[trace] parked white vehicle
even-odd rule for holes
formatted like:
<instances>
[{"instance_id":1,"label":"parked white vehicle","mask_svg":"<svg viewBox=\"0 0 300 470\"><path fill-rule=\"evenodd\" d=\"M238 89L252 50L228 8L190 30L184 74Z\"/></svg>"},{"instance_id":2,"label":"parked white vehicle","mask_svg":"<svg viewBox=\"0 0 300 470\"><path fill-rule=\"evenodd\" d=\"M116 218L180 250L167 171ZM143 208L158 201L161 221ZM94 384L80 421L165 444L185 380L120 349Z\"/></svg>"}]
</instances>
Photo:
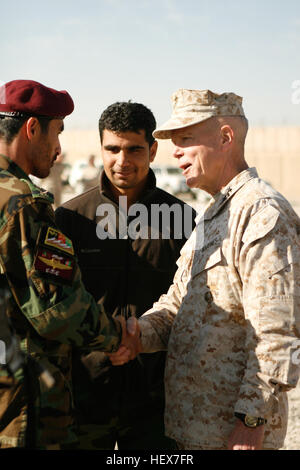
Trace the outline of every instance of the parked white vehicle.
<instances>
[{"instance_id":1,"label":"parked white vehicle","mask_svg":"<svg viewBox=\"0 0 300 470\"><path fill-rule=\"evenodd\" d=\"M182 170L176 167L166 166L151 166L151 167L155 174L156 178L156 183L158 187L170 193L175 195L180 193L184 193L191 192L190 188L186 184L185 178L182 174Z\"/></svg>"},{"instance_id":2,"label":"parked white vehicle","mask_svg":"<svg viewBox=\"0 0 300 470\"><path fill-rule=\"evenodd\" d=\"M98 175L103 167L97 163L92 176L89 171L89 165L88 160L78 160L74 162L69 178L69 183L72 188L76 194L80 194L86 190L86 182L90 179L94 177L95 180L93 185L96 185L98 180Z\"/></svg>"}]
</instances>

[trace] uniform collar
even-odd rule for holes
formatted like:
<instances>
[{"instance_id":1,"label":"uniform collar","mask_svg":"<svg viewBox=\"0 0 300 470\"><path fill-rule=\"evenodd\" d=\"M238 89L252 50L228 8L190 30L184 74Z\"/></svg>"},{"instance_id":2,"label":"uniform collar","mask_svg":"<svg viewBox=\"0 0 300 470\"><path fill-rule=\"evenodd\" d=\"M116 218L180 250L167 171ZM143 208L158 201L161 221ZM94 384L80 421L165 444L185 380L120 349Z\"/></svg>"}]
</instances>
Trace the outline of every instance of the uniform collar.
<instances>
[{"instance_id":1,"label":"uniform collar","mask_svg":"<svg viewBox=\"0 0 300 470\"><path fill-rule=\"evenodd\" d=\"M54 198L51 193L35 185L30 178L24 171L23 169L14 162L8 157L0 153L0 170L6 171L17 178L21 180L25 180L27 182L30 189L33 197L42 197L52 203L54 202Z\"/></svg>"},{"instance_id":2,"label":"uniform collar","mask_svg":"<svg viewBox=\"0 0 300 470\"><path fill-rule=\"evenodd\" d=\"M247 169L243 171L237 175L223 188L215 195L214 195L210 205L205 212L205 220L212 219L221 209L232 197L235 193L251 179L259 177L256 168L252 167Z\"/></svg>"},{"instance_id":3,"label":"uniform collar","mask_svg":"<svg viewBox=\"0 0 300 470\"><path fill-rule=\"evenodd\" d=\"M8 157L2 154L0 154L0 168L3 170L7 171L13 175L20 179L25 179L31 182L31 181L29 177L24 171L24 170L20 167Z\"/></svg>"}]
</instances>

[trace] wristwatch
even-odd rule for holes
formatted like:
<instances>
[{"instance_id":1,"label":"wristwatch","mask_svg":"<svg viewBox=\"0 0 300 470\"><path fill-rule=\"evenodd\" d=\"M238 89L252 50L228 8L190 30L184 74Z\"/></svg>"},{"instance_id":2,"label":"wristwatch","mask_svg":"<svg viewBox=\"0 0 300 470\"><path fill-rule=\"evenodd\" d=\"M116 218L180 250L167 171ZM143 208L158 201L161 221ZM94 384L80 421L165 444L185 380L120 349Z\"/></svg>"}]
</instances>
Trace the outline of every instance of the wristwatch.
<instances>
[{"instance_id":1,"label":"wristwatch","mask_svg":"<svg viewBox=\"0 0 300 470\"><path fill-rule=\"evenodd\" d=\"M244 425L251 428L255 428L261 425L266 424L267 420L263 418L259 417L255 417L251 415L239 413L235 412L234 415L243 422Z\"/></svg>"}]
</instances>

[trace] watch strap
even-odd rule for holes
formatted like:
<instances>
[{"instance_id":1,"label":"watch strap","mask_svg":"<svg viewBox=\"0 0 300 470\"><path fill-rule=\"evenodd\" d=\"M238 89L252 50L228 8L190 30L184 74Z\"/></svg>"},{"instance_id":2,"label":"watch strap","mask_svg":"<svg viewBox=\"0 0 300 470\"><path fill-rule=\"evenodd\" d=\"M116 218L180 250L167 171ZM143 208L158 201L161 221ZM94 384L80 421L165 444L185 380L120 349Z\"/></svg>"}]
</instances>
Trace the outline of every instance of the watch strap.
<instances>
[{"instance_id":1,"label":"watch strap","mask_svg":"<svg viewBox=\"0 0 300 470\"><path fill-rule=\"evenodd\" d=\"M247 427L254 428L263 425L267 423L267 420L264 418L259 417L255 417L251 415L235 412L234 415L243 422L243 424L247 426Z\"/></svg>"}]
</instances>

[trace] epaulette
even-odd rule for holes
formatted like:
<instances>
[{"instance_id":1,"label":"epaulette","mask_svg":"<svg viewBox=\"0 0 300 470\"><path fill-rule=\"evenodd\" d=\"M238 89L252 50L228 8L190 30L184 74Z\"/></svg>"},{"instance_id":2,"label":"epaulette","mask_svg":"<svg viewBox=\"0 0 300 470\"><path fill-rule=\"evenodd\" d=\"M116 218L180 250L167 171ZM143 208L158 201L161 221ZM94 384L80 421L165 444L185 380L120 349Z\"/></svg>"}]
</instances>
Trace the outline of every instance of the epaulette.
<instances>
[{"instance_id":1,"label":"epaulette","mask_svg":"<svg viewBox=\"0 0 300 470\"><path fill-rule=\"evenodd\" d=\"M53 204L54 200L53 194L49 192L44 189L37 186L29 179L21 179L19 180L27 184L30 190L31 194L33 198L39 198L43 199L52 204Z\"/></svg>"},{"instance_id":2,"label":"epaulette","mask_svg":"<svg viewBox=\"0 0 300 470\"><path fill-rule=\"evenodd\" d=\"M5 170L1 169L0 174L0 231L7 222L8 218L12 216L27 205L38 199L51 204L53 203L53 198L52 194L38 187L27 178L19 178Z\"/></svg>"}]
</instances>

